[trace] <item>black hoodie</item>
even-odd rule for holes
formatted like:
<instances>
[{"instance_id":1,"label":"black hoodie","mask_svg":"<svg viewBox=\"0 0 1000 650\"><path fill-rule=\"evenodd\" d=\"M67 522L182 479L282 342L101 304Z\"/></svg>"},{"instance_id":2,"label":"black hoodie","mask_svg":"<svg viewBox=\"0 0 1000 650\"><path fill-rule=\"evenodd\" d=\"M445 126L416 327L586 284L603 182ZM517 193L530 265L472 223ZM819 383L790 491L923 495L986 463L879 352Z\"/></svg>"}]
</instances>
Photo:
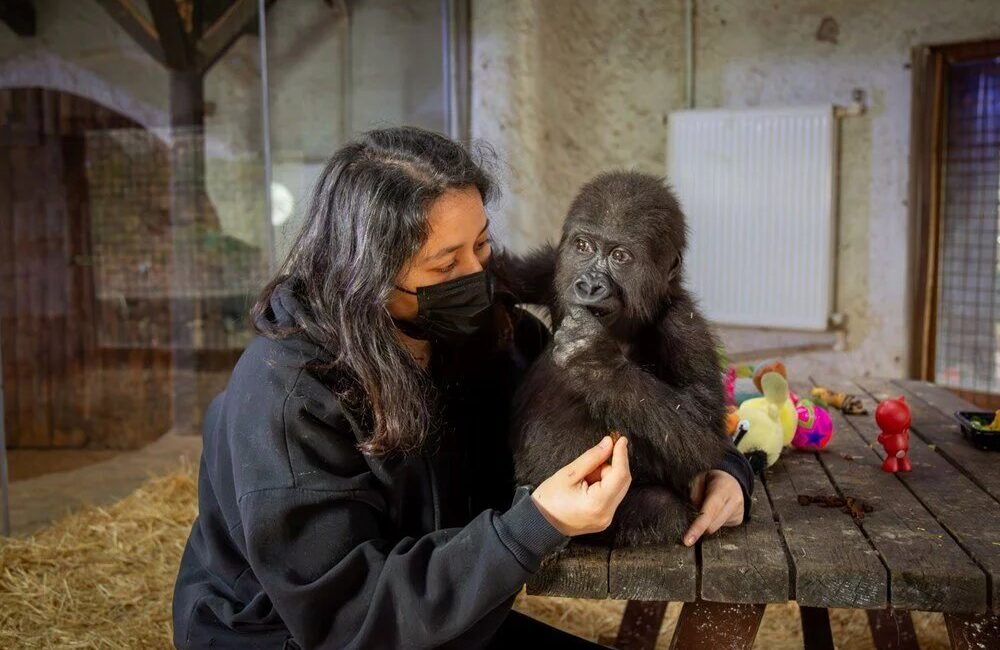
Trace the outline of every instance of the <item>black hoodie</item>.
<instances>
[{"instance_id":1,"label":"black hoodie","mask_svg":"<svg viewBox=\"0 0 1000 650\"><path fill-rule=\"evenodd\" d=\"M313 367L330 356L302 335L279 340L256 337L240 358L225 391L212 402L205 416L199 483L199 512L184 550L173 599L174 643L178 648L376 648L481 647L492 637L507 615L516 594L545 557L569 541L543 517L528 494L532 486L513 487L511 456L506 447L509 401L525 369L545 345L549 334L538 320L518 310L512 350L494 356L475 376L441 383L447 426L421 454L377 458L360 454L355 445L367 435L364 417L344 404L331 389L338 379ZM271 317L282 326L293 326L301 307L289 287L279 287L271 301ZM743 485L747 504L751 478L735 449L735 461L726 467Z\"/></svg>"}]
</instances>

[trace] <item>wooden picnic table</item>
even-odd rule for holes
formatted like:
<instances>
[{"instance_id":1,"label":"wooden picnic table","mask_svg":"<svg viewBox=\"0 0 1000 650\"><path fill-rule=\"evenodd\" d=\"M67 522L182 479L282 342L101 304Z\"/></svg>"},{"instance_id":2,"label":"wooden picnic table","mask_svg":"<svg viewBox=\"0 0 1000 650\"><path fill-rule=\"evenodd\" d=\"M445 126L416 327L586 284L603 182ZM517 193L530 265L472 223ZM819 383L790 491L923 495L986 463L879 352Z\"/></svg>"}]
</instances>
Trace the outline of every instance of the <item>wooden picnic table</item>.
<instances>
[{"instance_id":1,"label":"wooden picnic table","mask_svg":"<svg viewBox=\"0 0 1000 650\"><path fill-rule=\"evenodd\" d=\"M527 587L527 594L629 600L614 647L626 649L653 648L668 601L684 601L671 648L750 648L767 604L795 600L800 608L805 648L834 648L827 608L866 609L875 648L918 648L909 610L943 612L952 648L1000 648L1000 452L980 451L964 439L952 413L957 410L981 410L944 389L924 381L864 379L849 382L793 382L792 389L804 396L814 383L862 397L869 415L846 416L831 408L836 433L826 449L817 453L790 450L756 482L749 524L724 530L689 549L677 544L615 549L573 544L536 574ZM892 475L881 470L883 454L873 413L878 400L904 395L912 412L910 447L913 472ZM835 507L800 504L799 495L861 498L873 508L860 519Z\"/></svg>"}]
</instances>

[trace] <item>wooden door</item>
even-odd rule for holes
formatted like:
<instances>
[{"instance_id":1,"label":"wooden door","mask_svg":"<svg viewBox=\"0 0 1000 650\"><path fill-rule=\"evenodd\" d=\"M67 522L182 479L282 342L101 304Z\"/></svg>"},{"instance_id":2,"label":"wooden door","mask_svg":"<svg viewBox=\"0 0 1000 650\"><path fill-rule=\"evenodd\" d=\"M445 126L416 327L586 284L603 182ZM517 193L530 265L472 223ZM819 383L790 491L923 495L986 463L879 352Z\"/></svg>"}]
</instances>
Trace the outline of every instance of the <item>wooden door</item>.
<instances>
[{"instance_id":1,"label":"wooden door","mask_svg":"<svg viewBox=\"0 0 1000 650\"><path fill-rule=\"evenodd\" d=\"M136 123L86 99L56 91L28 88L0 90L0 333L5 394L4 419L9 447L98 447L131 448L160 436L169 426L169 352L136 346L120 350L99 344L103 312L109 304L96 298L87 144L89 133L111 130L142 130Z\"/></svg>"},{"instance_id":2,"label":"wooden door","mask_svg":"<svg viewBox=\"0 0 1000 650\"><path fill-rule=\"evenodd\" d=\"M911 210L913 215L916 287L913 347L914 352L913 375L949 387L964 398L992 409L1000 407L1000 197L1000 40L923 48L916 51L911 189Z\"/></svg>"}]
</instances>

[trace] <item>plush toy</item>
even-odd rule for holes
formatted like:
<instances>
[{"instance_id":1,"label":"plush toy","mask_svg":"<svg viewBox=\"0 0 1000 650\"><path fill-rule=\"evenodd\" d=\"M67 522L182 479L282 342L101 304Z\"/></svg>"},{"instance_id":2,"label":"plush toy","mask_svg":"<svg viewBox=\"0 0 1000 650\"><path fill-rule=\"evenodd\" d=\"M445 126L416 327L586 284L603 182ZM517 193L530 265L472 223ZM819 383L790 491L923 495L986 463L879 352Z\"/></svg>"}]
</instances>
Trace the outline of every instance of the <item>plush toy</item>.
<instances>
[{"instance_id":1,"label":"plush toy","mask_svg":"<svg viewBox=\"0 0 1000 650\"><path fill-rule=\"evenodd\" d=\"M876 422L880 430L877 440L884 447L886 454L882 467L885 472L911 471L912 467L908 456L909 442L909 428L911 420L910 410L903 396L894 399L890 399L880 402L875 413Z\"/></svg>"},{"instance_id":2,"label":"plush toy","mask_svg":"<svg viewBox=\"0 0 1000 650\"><path fill-rule=\"evenodd\" d=\"M774 464L779 457L784 445L784 436L781 415L782 406L788 402L788 382L777 372L769 372L762 377L762 387L765 397L744 402L737 411L739 422L734 440L737 449L746 456L754 471L758 472Z\"/></svg>"},{"instance_id":3,"label":"plush toy","mask_svg":"<svg viewBox=\"0 0 1000 650\"><path fill-rule=\"evenodd\" d=\"M787 380L787 373L785 365L780 361L758 365L755 369L752 376L754 385L759 392L763 393L762 382L763 375L769 372L776 372Z\"/></svg>"},{"instance_id":4,"label":"plush toy","mask_svg":"<svg viewBox=\"0 0 1000 650\"><path fill-rule=\"evenodd\" d=\"M839 409L846 415L864 415L868 412L864 407L860 398L854 395L845 393L832 391L824 387L815 387L810 392L811 397L821 405Z\"/></svg>"},{"instance_id":5,"label":"plush toy","mask_svg":"<svg viewBox=\"0 0 1000 650\"><path fill-rule=\"evenodd\" d=\"M726 407L726 428L727 432L730 436L734 436L736 433L740 419L738 414L737 407L730 405Z\"/></svg>"},{"instance_id":6,"label":"plush toy","mask_svg":"<svg viewBox=\"0 0 1000 650\"><path fill-rule=\"evenodd\" d=\"M752 398L742 402L740 408L747 406L754 408L768 405L774 395L782 394L782 401L778 404L779 410L779 419L782 429L784 445L790 444L795 434L798 424L798 416L795 405L791 400L787 380L779 370L767 372L760 376L761 391L765 393L763 397ZM769 395L763 378L771 376L772 396ZM776 365L785 368L779 361Z\"/></svg>"},{"instance_id":7,"label":"plush toy","mask_svg":"<svg viewBox=\"0 0 1000 650\"><path fill-rule=\"evenodd\" d=\"M796 449L807 450L816 450L824 448L829 442L833 434L833 422L828 412L823 408L812 403L808 400L801 400L796 407L798 421L797 428L791 443Z\"/></svg>"},{"instance_id":8,"label":"plush toy","mask_svg":"<svg viewBox=\"0 0 1000 650\"><path fill-rule=\"evenodd\" d=\"M723 382L725 391L726 403L729 405L735 405L735 388L737 377L735 369L730 366L724 371Z\"/></svg>"}]
</instances>

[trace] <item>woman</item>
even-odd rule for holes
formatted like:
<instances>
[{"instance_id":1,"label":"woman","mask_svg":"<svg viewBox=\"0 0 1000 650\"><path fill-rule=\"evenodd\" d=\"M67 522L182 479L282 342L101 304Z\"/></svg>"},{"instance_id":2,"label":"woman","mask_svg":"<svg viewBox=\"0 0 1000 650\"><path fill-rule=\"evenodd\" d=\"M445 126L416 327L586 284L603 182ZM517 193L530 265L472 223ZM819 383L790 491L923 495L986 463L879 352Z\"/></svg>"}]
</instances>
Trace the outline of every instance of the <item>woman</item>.
<instances>
[{"instance_id":1,"label":"woman","mask_svg":"<svg viewBox=\"0 0 1000 650\"><path fill-rule=\"evenodd\" d=\"M237 364L227 387L207 409L199 482L199 512L183 556L174 594L175 644L180 647L286 648L517 647L523 637L561 647L597 647L510 611L513 598L544 557L564 546L571 536L604 530L630 483L625 437L612 445L609 437L537 487L513 487L510 455L505 443L510 398L524 370L549 339L540 322L517 309L499 264L493 264L484 202L492 195L492 181L460 144L415 127L374 131L335 154L318 182L309 215L290 256L251 312L258 333ZM743 520L750 478L737 463L731 463L743 484L722 470L709 473L703 512L687 538Z\"/></svg>"}]
</instances>

